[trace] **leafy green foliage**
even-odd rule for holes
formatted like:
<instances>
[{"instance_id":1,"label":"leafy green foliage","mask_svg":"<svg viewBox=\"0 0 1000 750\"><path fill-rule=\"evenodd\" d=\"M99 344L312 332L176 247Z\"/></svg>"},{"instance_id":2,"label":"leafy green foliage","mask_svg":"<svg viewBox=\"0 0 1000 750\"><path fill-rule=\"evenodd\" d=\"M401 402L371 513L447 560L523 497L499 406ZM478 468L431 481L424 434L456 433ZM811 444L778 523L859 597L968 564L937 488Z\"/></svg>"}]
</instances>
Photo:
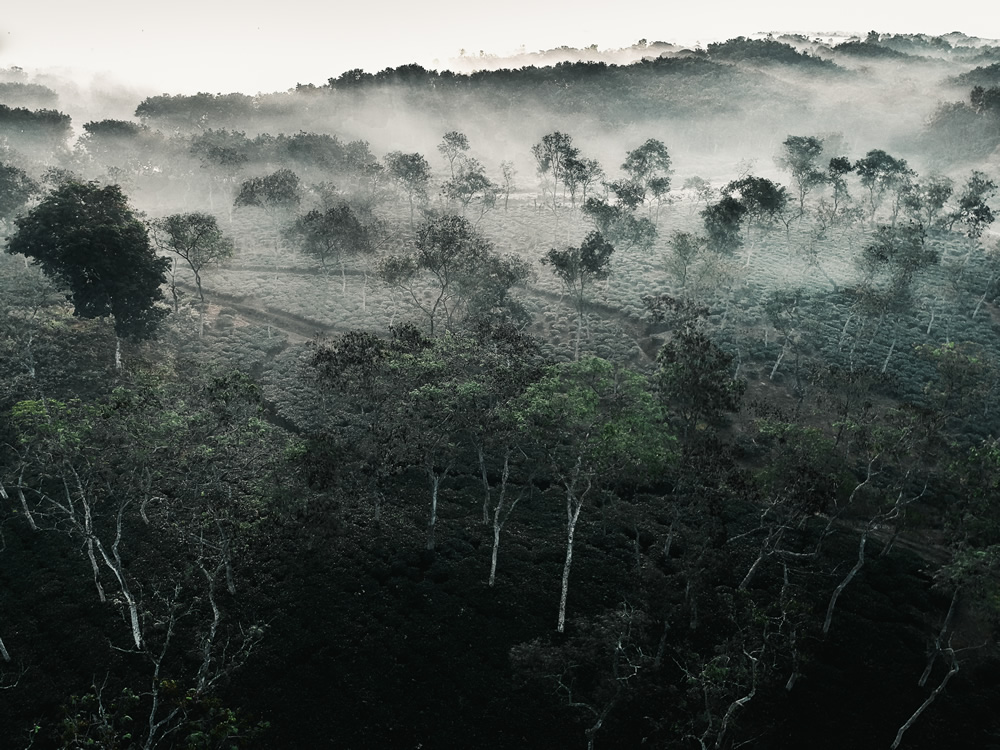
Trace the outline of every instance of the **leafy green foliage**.
<instances>
[{"instance_id":1,"label":"leafy green foliage","mask_svg":"<svg viewBox=\"0 0 1000 750\"><path fill-rule=\"evenodd\" d=\"M616 196L616 203L611 203L603 198L593 197L586 199L582 212L591 219L596 231L614 246L624 251L634 247L644 250L652 248L657 236L656 227L648 217L636 217L635 210L641 203L643 195L638 186L630 182L618 182L609 185Z\"/></svg>"},{"instance_id":2,"label":"leafy green foliage","mask_svg":"<svg viewBox=\"0 0 1000 750\"><path fill-rule=\"evenodd\" d=\"M511 404L509 418L530 438L544 448L555 472L567 479L572 473L582 471L593 483L613 483L628 475L628 481L636 481L646 472L653 472L669 461L673 439L663 422L662 415L644 377L623 367L597 357L583 357L579 361L549 366L539 379Z\"/></svg>"},{"instance_id":3,"label":"leafy green foliage","mask_svg":"<svg viewBox=\"0 0 1000 750\"><path fill-rule=\"evenodd\" d=\"M693 428L700 419L716 423L724 414L738 410L746 385L745 381L733 378L732 356L722 350L703 332L693 327L686 327L680 331L660 349L657 355L658 368L654 380L662 403L675 412L687 429Z\"/></svg>"},{"instance_id":4,"label":"leafy green foliage","mask_svg":"<svg viewBox=\"0 0 1000 750\"><path fill-rule=\"evenodd\" d=\"M492 246L463 216L447 215L428 221L417 230L415 253L404 256L388 256L379 263L378 272L384 283L405 291L414 305L427 316L432 336L437 322L443 314L446 329L455 328L463 319L486 315L510 315L517 318L522 310L510 294L510 290L527 279L531 268L517 256L501 256L493 251ZM417 286L421 281L429 283L432 289L431 299L427 300L417 294Z\"/></svg>"},{"instance_id":5,"label":"leafy green foliage","mask_svg":"<svg viewBox=\"0 0 1000 750\"><path fill-rule=\"evenodd\" d=\"M144 339L150 337L168 310L155 304L163 299L162 286L169 259L156 257L145 227L130 208L125 196L118 186L99 187L96 183L66 182L57 188L27 215L16 220L17 230L8 245L7 252L29 256L49 276L69 289L68 298L73 304L75 314L85 318L113 316L116 334L124 338Z\"/></svg>"}]
</instances>

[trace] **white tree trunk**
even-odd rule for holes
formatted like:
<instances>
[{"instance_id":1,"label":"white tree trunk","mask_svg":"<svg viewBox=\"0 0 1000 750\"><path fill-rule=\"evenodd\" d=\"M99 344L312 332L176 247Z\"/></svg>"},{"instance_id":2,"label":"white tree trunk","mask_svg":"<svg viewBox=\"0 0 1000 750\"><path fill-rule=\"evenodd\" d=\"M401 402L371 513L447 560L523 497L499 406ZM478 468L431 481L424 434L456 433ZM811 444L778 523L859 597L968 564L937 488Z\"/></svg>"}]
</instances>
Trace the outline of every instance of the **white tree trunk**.
<instances>
[{"instance_id":1,"label":"white tree trunk","mask_svg":"<svg viewBox=\"0 0 1000 750\"><path fill-rule=\"evenodd\" d=\"M831 597L822 630L823 634L827 634L830 627L834 611L839 597L863 566L865 561L864 555L864 551L867 540L868 530L866 529L861 538L859 545L857 561L842 581L836 588Z\"/></svg>"},{"instance_id":2,"label":"white tree trunk","mask_svg":"<svg viewBox=\"0 0 1000 750\"><path fill-rule=\"evenodd\" d=\"M568 587L573 554L573 545L576 526L583 503L582 497L578 499L574 498L573 493L568 490L566 499L567 515L567 541L566 554L562 576L561 589L557 626L557 632L564 633L566 614L566 607L568 595Z\"/></svg>"},{"instance_id":3,"label":"white tree trunk","mask_svg":"<svg viewBox=\"0 0 1000 750\"><path fill-rule=\"evenodd\" d=\"M904 733L915 723L920 716L934 701L944 690L949 681L959 670L959 663L952 650L948 649L951 653L952 663L950 668L940 683L921 705L900 728L889 750L896 750L899 746L902 740Z\"/></svg>"}]
</instances>

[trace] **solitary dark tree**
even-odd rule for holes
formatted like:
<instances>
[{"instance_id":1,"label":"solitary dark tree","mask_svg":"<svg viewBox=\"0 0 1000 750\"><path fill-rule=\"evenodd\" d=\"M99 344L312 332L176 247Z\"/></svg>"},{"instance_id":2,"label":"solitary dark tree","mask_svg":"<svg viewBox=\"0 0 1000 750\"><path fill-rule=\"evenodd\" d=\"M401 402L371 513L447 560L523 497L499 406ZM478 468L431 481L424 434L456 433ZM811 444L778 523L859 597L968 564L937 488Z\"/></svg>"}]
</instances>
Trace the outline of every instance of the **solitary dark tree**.
<instances>
[{"instance_id":1,"label":"solitary dark tree","mask_svg":"<svg viewBox=\"0 0 1000 750\"><path fill-rule=\"evenodd\" d=\"M301 202L301 193L299 177L290 169L281 169L271 174L261 177L253 177L242 182L234 203L235 207L254 207L262 210L270 219L274 233L274 246L276 263L278 258L282 223Z\"/></svg>"},{"instance_id":2,"label":"solitary dark tree","mask_svg":"<svg viewBox=\"0 0 1000 750\"><path fill-rule=\"evenodd\" d=\"M566 164L567 160L576 159L579 155L579 150L572 145L572 136L561 132L557 131L544 136L540 142L532 146L532 153L536 161L538 172L543 178L550 174L553 180L553 188L552 203L554 211L557 206L556 195L558 184L564 180Z\"/></svg>"},{"instance_id":3,"label":"solitary dark tree","mask_svg":"<svg viewBox=\"0 0 1000 750\"><path fill-rule=\"evenodd\" d=\"M629 174L630 179L640 190L644 202L651 194L654 199L660 200L670 191L671 158L667 149L663 142L656 139L648 139L644 144L629 152L625 161L622 165L622 169Z\"/></svg>"},{"instance_id":4,"label":"solitary dark tree","mask_svg":"<svg viewBox=\"0 0 1000 750\"><path fill-rule=\"evenodd\" d=\"M741 246L741 223L748 210L746 206L737 198L730 194L726 194L718 202L708 205L700 213L703 220L708 240L708 246L715 252L726 255L731 255Z\"/></svg>"},{"instance_id":5,"label":"solitary dark tree","mask_svg":"<svg viewBox=\"0 0 1000 750\"><path fill-rule=\"evenodd\" d=\"M861 159L854 164L854 170L858 175L863 186L868 189L869 193L871 212L873 217L886 192L893 191L899 195L901 190L915 173L908 167L905 159L897 159L882 150L875 149L870 151Z\"/></svg>"},{"instance_id":6,"label":"solitary dark tree","mask_svg":"<svg viewBox=\"0 0 1000 750\"><path fill-rule=\"evenodd\" d=\"M586 299L586 290L593 281L607 279L610 273L610 263L615 248L597 231L589 233L580 247L570 247L563 250L551 249L542 260L543 264L551 266L554 274L559 278L567 292L573 297L578 314L577 334L575 348L574 359L579 359L579 351Z\"/></svg>"},{"instance_id":7,"label":"solitary dark tree","mask_svg":"<svg viewBox=\"0 0 1000 750\"><path fill-rule=\"evenodd\" d=\"M201 272L205 267L224 261L233 255L235 247L232 239L223 234L219 228L215 216L210 214L196 212L183 214L174 214L153 222L153 227L159 242L168 250L174 253L186 262L194 274L200 301L205 301L201 283Z\"/></svg>"},{"instance_id":8,"label":"solitary dark tree","mask_svg":"<svg viewBox=\"0 0 1000 750\"><path fill-rule=\"evenodd\" d=\"M169 309L156 305L164 296L161 289L170 260L157 256L150 242L146 228L129 206L126 197L117 185L101 187L97 183L68 181L59 186L28 214L15 221L17 229L8 246L8 252L29 257L51 278L68 288L67 298L74 304L74 314L84 318L112 317L119 346L116 352L116 364L120 367L120 339L127 338L140 340L150 337Z\"/></svg>"},{"instance_id":9,"label":"solitary dark tree","mask_svg":"<svg viewBox=\"0 0 1000 750\"><path fill-rule=\"evenodd\" d=\"M954 214L954 218L965 224L967 228L966 233L970 238L978 239L994 220L994 215L987 201L997 191L997 184L987 177L983 172L973 171L969 178L963 191L958 200L958 207Z\"/></svg>"},{"instance_id":10,"label":"solitary dark tree","mask_svg":"<svg viewBox=\"0 0 1000 750\"><path fill-rule=\"evenodd\" d=\"M342 293L346 293L346 279L345 262L347 256L359 253L369 246L369 230L359 219L349 204L340 200L324 210L314 209L296 219L287 232L288 237L297 244L302 252L319 261L324 271L331 260L337 260L341 269Z\"/></svg>"},{"instance_id":11,"label":"solitary dark tree","mask_svg":"<svg viewBox=\"0 0 1000 750\"><path fill-rule=\"evenodd\" d=\"M386 155L385 161L388 174L407 195L410 212L410 224L413 229L414 217L414 200L426 200L427 190L431 174L430 166L425 157L418 153L404 153L396 151Z\"/></svg>"},{"instance_id":12,"label":"solitary dark tree","mask_svg":"<svg viewBox=\"0 0 1000 750\"><path fill-rule=\"evenodd\" d=\"M793 182L798 192L800 216L805 210L805 199L811 189L827 181L827 174L820 168L819 160L823 150L823 140L813 136L795 136L789 135L782 144L783 149L777 160L779 166L788 170L791 174Z\"/></svg>"},{"instance_id":13,"label":"solitary dark tree","mask_svg":"<svg viewBox=\"0 0 1000 750\"><path fill-rule=\"evenodd\" d=\"M455 163L457 159L460 164L469 148L469 142L466 135L458 131L450 131L443 136L442 141L438 146L438 151L448 160L451 176L454 180L455 176Z\"/></svg>"}]
</instances>

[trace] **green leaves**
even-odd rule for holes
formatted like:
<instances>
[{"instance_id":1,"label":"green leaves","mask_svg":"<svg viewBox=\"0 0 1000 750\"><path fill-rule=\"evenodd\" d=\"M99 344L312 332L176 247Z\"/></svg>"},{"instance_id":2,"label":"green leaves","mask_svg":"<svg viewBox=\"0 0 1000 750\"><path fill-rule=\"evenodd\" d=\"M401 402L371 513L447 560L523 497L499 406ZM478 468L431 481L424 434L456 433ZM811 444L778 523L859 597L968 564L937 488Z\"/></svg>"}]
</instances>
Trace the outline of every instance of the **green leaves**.
<instances>
[{"instance_id":1,"label":"green leaves","mask_svg":"<svg viewBox=\"0 0 1000 750\"><path fill-rule=\"evenodd\" d=\"M598 357L586 357L577 362L554 365L547 368L543 376L511 404L507 415L521 432L545 449L555 470L559 472L572 472L579 460L588 473L599 474L628 469L651 471L669 461L674 441L664 425L662 412L653 397L643 376Z\"/></svg>"},{"instance_id":2,"label":"green leaves","mask_svg":"<svg viewBox=\"0 0 1000 750\"><path fill-rule=\"evenodd\" d=\"M113 316L117 336L139 339L150 337L168 310L155 304L164 298L161 290L169 260L157 257L150 243L146 229L133 212L119 187L68 181L60 185L26 216L16 220L17 231L8 244L7 252L29 256L49 276L67 287L76 315L86 318Z\"/></svg>"}]
</instances>

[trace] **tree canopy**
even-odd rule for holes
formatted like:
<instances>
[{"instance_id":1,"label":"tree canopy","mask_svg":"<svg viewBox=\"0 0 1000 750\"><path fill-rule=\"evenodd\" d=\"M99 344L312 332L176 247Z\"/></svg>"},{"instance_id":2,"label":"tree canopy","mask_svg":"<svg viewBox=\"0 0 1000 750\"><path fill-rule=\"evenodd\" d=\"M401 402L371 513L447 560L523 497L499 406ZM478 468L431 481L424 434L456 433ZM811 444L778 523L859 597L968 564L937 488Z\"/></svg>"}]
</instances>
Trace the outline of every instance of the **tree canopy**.
<instances>
[{"instance_id":1,"label":"tree canopy","mask_svg":"<svg viewBox=\"0 0 1000 750\"><path fill-rule=\"evenodd\" d=\"M8 252L28 256L49 276L66 287L76 315L86 318L113 317L116 334L122 338L143 339L151 336L169 309L157 305L164 297L161 287L170 260L156 256L144 224L139 220L119 187L69 181L59 186L28 214L16 220L17 229L7 247Z\"/></svg>"}]
</instances>

